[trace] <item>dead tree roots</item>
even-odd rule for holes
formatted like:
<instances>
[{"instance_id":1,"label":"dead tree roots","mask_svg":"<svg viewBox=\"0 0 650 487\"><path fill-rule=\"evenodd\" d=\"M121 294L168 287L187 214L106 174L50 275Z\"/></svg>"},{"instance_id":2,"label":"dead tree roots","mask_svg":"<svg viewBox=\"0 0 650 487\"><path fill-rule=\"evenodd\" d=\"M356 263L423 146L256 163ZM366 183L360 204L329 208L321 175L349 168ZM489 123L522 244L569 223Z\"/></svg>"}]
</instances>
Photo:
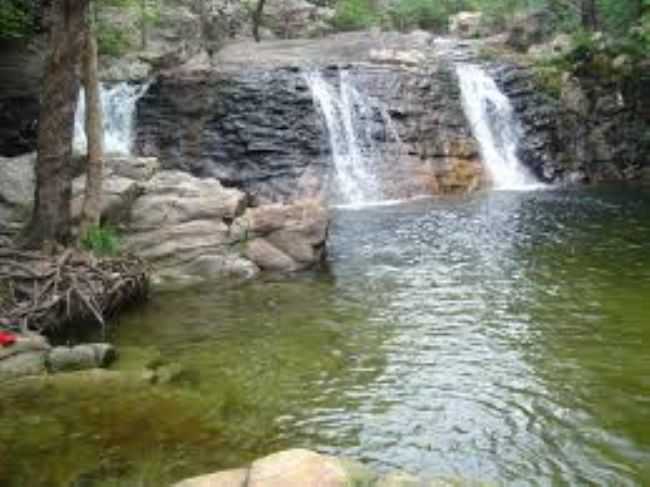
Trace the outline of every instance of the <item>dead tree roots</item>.
<instances>
[{"instance_id":1,"label":"dead tree roots","mask_svg":"<svg viewBox=\"0 0 650 487\"><path fill-rule=\"evenodd\" d=\"M146 299L148 292L148 276L146 264L137 257L129 256L98 258L91 254L71 249L54 256L8 248L0 248L0 327L35 331L48 334L54 333L69 324L104 326L110 316L128 304Z\"/></svg>"}]
</instances>

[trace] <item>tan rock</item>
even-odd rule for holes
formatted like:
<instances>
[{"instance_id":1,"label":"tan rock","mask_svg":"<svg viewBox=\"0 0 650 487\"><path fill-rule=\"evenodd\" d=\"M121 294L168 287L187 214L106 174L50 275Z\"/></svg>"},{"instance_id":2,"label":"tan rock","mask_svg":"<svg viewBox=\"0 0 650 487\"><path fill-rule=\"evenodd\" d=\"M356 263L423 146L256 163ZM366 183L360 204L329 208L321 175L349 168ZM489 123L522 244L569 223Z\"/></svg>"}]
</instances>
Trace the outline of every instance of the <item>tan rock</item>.
<instances>
[{"instance_id":1,"label":"tan rock","mask_svg":"<svg viewBox=\"0 0 650 487\"><path fill-rule=\"evenodd\" d=\"M330 457L323 456L311 451L299 449L293 449L274 454L257 461L252 464L247 483L248 487L348 487L348 479L345 471L338 461Z\"/></svg>"},{"instance_id":2,"label":"tan rock","mask_svg":"<svg viewBox=\"0 0 650 487\"><path fill-rule=\"evenodd\" d=\"M246 195L239 190L225 188L215 179L200 179L179 171L162 171L154 176L146 185L145 194L136 201L131 211L132 228L140 230L158 228L162 225L176 224L199 219L233 219L242 213L246 206L247 200Z\"/></svg>"},{"instance_id":3,"label":"tan rock","mask_svg":"<svg viewBox=\"0 0 650 487\"><path fill-rule=\"evenodd\" d=\"M294 271L299 270L301 266L293 259L288 255L263 238L257 238L247 243L245 252L245 256L253 262L263 270L276 271Z\"/></svg>"}]
</instances>

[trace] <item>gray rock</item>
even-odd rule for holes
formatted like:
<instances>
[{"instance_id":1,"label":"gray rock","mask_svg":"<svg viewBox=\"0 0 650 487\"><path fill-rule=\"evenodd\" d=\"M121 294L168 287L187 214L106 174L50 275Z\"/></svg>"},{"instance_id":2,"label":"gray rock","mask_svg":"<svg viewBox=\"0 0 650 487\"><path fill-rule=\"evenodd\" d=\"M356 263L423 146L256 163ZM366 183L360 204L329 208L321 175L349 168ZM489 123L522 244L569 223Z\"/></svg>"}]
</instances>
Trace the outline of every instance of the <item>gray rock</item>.
<instances>
[{"instance_id":1,"label":"gray rock","mask_svg":"<svg viewBox=\"0 0 650 487\"><path fill-rule=\"evenodd\" d=\"M0 360L0 381L32 375L38 375L46 372L46 351L27 351L27 352L15 354Z\"/></svg>"},{"instance_id":2,"label":"gray rock","mask_svg":"<svg viewBox=\"0 0 650 487\"><path fill-rule=\"evenodd\" d=\"M36 154L34 153L11 158L0 157L0 169L2 172L2 178L0 178L0 203L4 203L14 207L30 207L33 200L35 185L35 175L34 171L36 158Z\"/></svg>"},{"instance_id":3,"label":"gray rock","mask_svg":"<svg viewBox=\"0 0 650 487\"><path fill-rule=\"evenodd\" d=\"M72 347L54 347L47 356L47 361L48 369L52 372L57 372L83 370L108 366L116 357L116 351L112 345L99 343L101 344L85 344Z\"/></svg>"}]
</instances>

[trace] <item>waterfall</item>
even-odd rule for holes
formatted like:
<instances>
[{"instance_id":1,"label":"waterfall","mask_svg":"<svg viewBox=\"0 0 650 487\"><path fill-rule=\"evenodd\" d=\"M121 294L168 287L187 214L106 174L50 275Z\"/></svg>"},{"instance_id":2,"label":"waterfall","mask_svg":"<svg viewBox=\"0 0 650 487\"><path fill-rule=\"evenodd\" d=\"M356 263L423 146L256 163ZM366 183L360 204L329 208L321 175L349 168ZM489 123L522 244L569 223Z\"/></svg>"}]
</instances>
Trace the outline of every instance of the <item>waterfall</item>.
<instances>
[{"instance_id":1,"label":"waterfall","mask_svg":"<svg viewBox=\"0 0 650 487\"><path fill-rule=\"evenodd\" d=\"M500 91L494 80L480 66L469 64L458 64L456 68L460 84L463 106L473 134L479 143L482 159L496 189L507 190L533 189L542 186L522 164L517 155L519 139L519 129L513 109L506 95Z\"/></svg>"},{"instance_id":2,"label":"waterfall","mask_svg":"<svg viewBox=\"0 0 650 487\"><path fill-rule=\"evenodd\" d=\"M379 106L377 102L366 96L354 86L346 71L339 71L338 85L326 81L320 73L315 71L304 75L313 97L314 102L326 125L333 162L335 179L334 198L336 203L356 205L381 201L384 197L379 175L381 153L377 148L372 135L372 121L380 117L389 136L398 141L396 132L386 110Z\"/></svg>"},{"instance_id":3,"label":"waterfall","mask_svg":"<svg viewBox=\"0 0 650 487\"><path fill-rule=\"evenodd\" d=\"M141 84L135 84L124 82L113 84L100 84L100 96L103 113L104 141L104 150L106 154L127 156L131 154L133 139L133 131L135 119L135 109L138 99L143 96L149 87L149 83ZM85 100L83 86L80 90L77 108L75 115L75 129L73 146L76 153L86 154L87 144L85 130Z\"/></svg>"}]
</instances>

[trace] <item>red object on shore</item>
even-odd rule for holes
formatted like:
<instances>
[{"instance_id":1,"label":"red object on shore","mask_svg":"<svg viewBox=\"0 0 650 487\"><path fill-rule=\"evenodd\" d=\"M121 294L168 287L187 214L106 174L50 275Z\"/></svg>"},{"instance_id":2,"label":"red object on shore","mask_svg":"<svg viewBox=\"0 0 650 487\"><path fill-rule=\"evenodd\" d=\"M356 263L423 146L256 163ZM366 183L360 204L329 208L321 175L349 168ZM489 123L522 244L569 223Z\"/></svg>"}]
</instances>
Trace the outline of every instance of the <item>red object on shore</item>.
<instances>
[{"instance_id":1,"label":"red object on shore","mask_svg":"<svg viewBox=\"0 0 650 487\"><path fill-rule=\"evenodd\" d=\"M13 345L16 341L16 335L12 333L8 332L0 331L0 346L3 347L7 347Z\"/></svg>"}]
</instances>

